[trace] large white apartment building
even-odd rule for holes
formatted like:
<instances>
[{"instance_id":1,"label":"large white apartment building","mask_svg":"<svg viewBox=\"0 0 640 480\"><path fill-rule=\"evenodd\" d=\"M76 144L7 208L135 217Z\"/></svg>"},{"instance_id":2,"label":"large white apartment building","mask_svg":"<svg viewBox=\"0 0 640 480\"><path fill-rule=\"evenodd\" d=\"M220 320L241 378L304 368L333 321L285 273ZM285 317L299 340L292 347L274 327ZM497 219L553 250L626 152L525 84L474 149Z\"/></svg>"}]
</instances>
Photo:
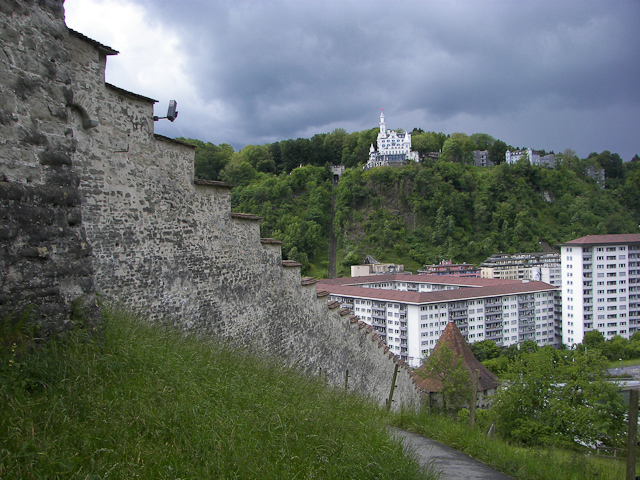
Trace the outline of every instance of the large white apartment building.
<instances>
[{"instance_id":1,"label":"large white apartment building","mask_svg":"<svg viewBox=\"0 0 640 480\"><path fill-rule=\"evenodd\" d=\"M380 114L379 132L377 138L377 151L372 143L370 149L369 160L365 166L365 170L378 166L395 165L402 165L408 160L419 161L419 153L411 150L411 134L407 132L401 133L391 130L387 130L385 122L384 111Z\"/></svg>"},{"instance_id":2,"label":"large white apartment building","mask_svg":"<svg viewBox=\"0 0 640 480\"><path fill-rule=\"evenodd\" d=\"M320 280L317 285L318 289L330 292L330 300L340 302L343 308L348 308L363 321L372 326L393 352L413 367L418 367L435 346L448 322L455 322L462 334L470 343L483 340L494 340L498 346L507 346L531 340L542 346L560 344L561 322L558 304L559 288L542 282L402 274L363 277Z\"/></svg>"},{"instance_id":3,"label":"large white apartment building","mask_svg":"<svg viewBox=\"0 0 640 480\"><path fill-rule=\"evenodd\" d=\"M581 237L561 245L562 283L562 331L564 343L571 346L582 342L585 333L592 330L600 330L608 340L617 334L627 339L640 328L640 300L640 234L620 234L616 235L597 235Z\"/></svg>"}]
</instances>

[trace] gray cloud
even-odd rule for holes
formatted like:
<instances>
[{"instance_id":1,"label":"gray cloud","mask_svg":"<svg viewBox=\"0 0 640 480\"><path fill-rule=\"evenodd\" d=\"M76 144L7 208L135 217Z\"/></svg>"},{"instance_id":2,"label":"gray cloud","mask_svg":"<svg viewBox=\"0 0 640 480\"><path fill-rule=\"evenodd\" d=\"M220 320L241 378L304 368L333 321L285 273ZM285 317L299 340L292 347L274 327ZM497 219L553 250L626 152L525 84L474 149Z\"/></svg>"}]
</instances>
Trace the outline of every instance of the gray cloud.
<instances>
[{"instance_id":1,"label":"gray cloud","mask_svg":"<svg viewBox=\"0 0 640 480\"><path fill-rule=\"evenodd\" d=\"M388 126L441 131L485 132L514 145L550 150L575 149L582 156L607 149L620 153L626 161L640 151L640 61L640 4L636 1L449 2L387 1L308 2L292 1L176 2L172 0L140 2L154 19L178 33L188 54L187 67L202 101L224 105L227 117L212 110L210 118L189 118L189 105L181 104L181 117L174 125L158 125L168 133L196 137L216 143L227 142L239 146L319 133L341 126L357 130L375 127L380 106L388 110Z\"/></svg>"}]
</instances>

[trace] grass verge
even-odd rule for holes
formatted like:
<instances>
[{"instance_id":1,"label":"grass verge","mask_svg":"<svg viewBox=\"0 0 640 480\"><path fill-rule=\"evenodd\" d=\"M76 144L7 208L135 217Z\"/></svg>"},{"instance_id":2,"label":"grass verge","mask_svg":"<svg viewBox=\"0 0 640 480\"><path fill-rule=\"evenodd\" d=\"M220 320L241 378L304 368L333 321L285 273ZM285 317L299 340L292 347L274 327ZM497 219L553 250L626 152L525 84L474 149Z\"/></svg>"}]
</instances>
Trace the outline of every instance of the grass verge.
<instances>
[{"instance_id":1,"label":"grass verge","mask_svg":"<svg viewBox=\"0 0 640 480\"><path fill-rule=\"evenodd\" d=\"M81 331L56 339L10 362L2 361L0 372L0 478L129 479L133 478L308 479L404 479L429 478L386 431L388 417L377 407L358 396L326 387L320 380L306 377L278 364L167 328L148 324L120 313L106 313L103 338L83 338Z\"/></svg>"},{"instance_id":2,"label":"grass verge","mask_svg":"<svg viewBox=\"0 0 640 480\"><path fill-rule=\"evenodd\" d=\"M618 480L625 477L626 465L625 460L611 459L592 456L582 452L567 451L559 449L527 448L511 445L495 437L487 437L485 430L480 428L470 428L467 421L462 422L442 415L430 414L425 410L419 414L405 413L396 415L393 421L395 426L421 434L461 451L517 480L584 480L588 479L609 480Z\"/></svg>"}]
</instances>

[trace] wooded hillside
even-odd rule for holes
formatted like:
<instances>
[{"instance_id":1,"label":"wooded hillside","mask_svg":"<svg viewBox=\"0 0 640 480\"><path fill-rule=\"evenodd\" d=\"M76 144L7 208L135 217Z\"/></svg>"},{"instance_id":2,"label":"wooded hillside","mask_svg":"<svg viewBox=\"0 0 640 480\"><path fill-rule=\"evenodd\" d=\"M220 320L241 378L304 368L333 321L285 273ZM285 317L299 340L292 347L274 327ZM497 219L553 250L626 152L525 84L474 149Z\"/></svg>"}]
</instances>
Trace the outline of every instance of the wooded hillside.
<instances>
[{"instance_id":1,"label":"wooded hillside","mask_svg":"<svg viewBox=\"0 0 640 480\"><path fill-rule=\"evenodd\" d=\"M416 270L424 264L437 263L444 259L477 264L493 253L535 251L586 235L637 232L640 224L640 158L636 155L631 162L623 162L618 155L606 151L581 160L570 150L556 156L556 168L533 166L525 159L511 166L505 163L485 168L469 165L467 160L428 160L399 168L381 167L363 171L362 167L378 129L374 129L353 134L339 130L307 139L289 140L261 146L249 145L237 153L227 143L218 146L196 140L182 139L197 146L195 165L197 177L226 181L237 186L232 192L233 211L262 215L261 236L283 239L283 256L303 263L303 273L323 278L327 273L332 194L336 193L334 228L338 243L338 276L349 275L349 265L361 263L367 253L381 261L403 263L406 270ZM445 136L441 134L415 132L413 136L429 138L446 146L450 139L466 141L466 149L477 148L480 140L486 148L502 143L485 134ZM347 167L336 189L332 185L329 165L343 161ZM607 188L602 188L590 175L594 169L604 169Z\"/></svg>"}]
</instances>

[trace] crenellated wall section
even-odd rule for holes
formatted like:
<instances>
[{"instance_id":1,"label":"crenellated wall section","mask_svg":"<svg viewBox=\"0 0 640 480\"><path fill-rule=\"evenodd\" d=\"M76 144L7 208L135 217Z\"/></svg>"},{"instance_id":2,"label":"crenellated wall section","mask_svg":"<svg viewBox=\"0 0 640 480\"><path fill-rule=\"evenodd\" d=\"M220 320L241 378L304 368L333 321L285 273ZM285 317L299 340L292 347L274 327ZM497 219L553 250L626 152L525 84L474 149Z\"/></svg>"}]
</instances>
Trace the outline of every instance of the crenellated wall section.
<instances>
[{"instance_id":1,"label":"crenellated wall section","mask_svg":"<svg viewBox=\"0 0 640 480\"><path fill-rule=\"evenodd\" d=\"M91 314L95 309L95 294L143 311L153 319L168 320L279 358L311 374L321 374L331 383L359 391L385 404L395 370L399 365L393 407L416 406L420 402L409 367L391 354L378 336L356 318L328 302L328 293L317 291L314 279L300 277L300 264L282 260L280 241L260 238L259 217L231 212L230 184L193 179L194 148L154 133L153 100L104 83L106 59L117 52L65 27L61 1L21 2L0 0L0 134L0 190L2 287L0 305L5 313L33 304L49 330L56 331L69 320L69 313L79 300Z\"/></svg>"}]
</instances>

